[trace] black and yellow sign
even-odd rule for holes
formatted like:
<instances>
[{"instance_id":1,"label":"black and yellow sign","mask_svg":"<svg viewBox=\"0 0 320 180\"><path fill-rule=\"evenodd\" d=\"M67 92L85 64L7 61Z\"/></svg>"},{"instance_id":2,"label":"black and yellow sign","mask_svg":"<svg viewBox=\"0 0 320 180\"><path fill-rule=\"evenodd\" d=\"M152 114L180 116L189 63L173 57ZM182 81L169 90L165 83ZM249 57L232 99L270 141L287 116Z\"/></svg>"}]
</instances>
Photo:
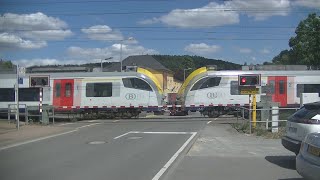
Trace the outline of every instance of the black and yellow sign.
<instances>
[{"instance_id":1,"label":"black and yellow sign","mask_svg":"<svg viewBox=\"0 0 320 180\"><path fill-rule=\"evenodd\" d=\"M251 93L251 95L255 94L259 94L259 88L253 87L243 87L241 88L240 89L240 94L243 95L250 95Z\"/></svg>"}]
</instances>

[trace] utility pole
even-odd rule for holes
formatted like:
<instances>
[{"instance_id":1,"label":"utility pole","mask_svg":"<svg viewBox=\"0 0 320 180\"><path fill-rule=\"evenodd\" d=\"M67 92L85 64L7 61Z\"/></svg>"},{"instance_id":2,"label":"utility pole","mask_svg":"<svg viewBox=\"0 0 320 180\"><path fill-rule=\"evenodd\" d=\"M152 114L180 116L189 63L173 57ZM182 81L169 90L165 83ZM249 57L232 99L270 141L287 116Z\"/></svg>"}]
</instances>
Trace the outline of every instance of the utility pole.
<instances>
[{"instance_id":1,"label":"utility pole","mask_svg":"<svg viewBox=\"0 0 320 180\"><path fill-rule=\"evenodd\" d=\"M18 131L20 129L19 114L19 66L17 63L16 78L15 94L16 113L16 127Z\"/></svg>"}]
</instances>

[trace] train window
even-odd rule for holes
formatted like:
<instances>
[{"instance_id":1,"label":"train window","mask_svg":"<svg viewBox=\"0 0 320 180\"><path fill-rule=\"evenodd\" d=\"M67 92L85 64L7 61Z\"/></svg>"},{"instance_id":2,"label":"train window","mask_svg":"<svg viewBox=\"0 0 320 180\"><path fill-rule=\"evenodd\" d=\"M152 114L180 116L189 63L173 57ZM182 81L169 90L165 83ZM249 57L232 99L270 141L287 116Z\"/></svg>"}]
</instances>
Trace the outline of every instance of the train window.
<instances>
[{"instance_id":1,"label":"train window","mask_svg":"<svg viewBox=\"0 0 320 180\"><path fill-rule=\"evenodd\" d=\"M55 86L55 97L60 97L61 91L61 84L59 83L58 82Z\"/></svg>"},{"instance_id":2,"label":"train window","mask_svg":"<svg viewBox=\"0 0 320 180\"><path fill-rule=\"evenodd\" d=\"M219 86L221 79L221 77L206 77L208 78L204 78L195 83L191 90L191 91L195 90L208 88L216 86Z\"/></svg>"},{"instance_id":3,"label":"train window","mask_svg":"<svg viewBox=\"0 0 320 180\"><path fill-rule=\"evenodd\" d=\"M230 84L231 88L230 89L230 94L233 95L240 95L239 90L239 88L238 81L231 81Z\"/></svg>"},{"instance_id":4,"label":"train window","mask_svg":"<svg viewBox=\"0 0 320 180\"><path fill-rule=\"evenodd\" d=\"M111 97L112 95L112 83L87 83L86 86L86 97Z\"/></svg>"},{"instance_id":5,"label":"train window","mask_svg":"<svg viewBox=\"0 0 320 180\"><path fill-rule=\"evenodd\" d=\"M71 97L71 93L72 85L71 83L66 83L65 88L65 97Z\"/></svg>"},{"instance_id":6,"label":"train window","mask_svg":"<svg viewBox=\"0 0 320 180\"><path fill-rule=\"evenodd\" d=\"M285 94L285 82L282 80L280 80L279 83L279 94Z\"/></svg>"},{"instance_id":7,"label":"train window","mask_svg":"<svg viewBox=\"0 0 320 180\"><path fill-rule=\"evenodd\" d=\"M270 80L269 82L269 86L268 84L269 88L270 94L274 94L275 92L275 81L274 80Z\"/></svg>"},{"instance_id":8,"label":"train window","mask_svg":"<svg viewBox=\"0 0 320 180\"><path fill-rule=\"evenodd\" d=\"M14 88L0 88L0 102L14 102L15 100L15 93Z\"/></svg>"},{"instance_id":9,"label":"train window","mask_svg":"<svg viewBox=\"0 0 320 180\"><path fill-rule=\"evenodd\" d=\"M200 89L208 88L216 86L219 86L221 79L221 77L212 77L214 78L210 78L205 81L201 86Z\"/></svg>"},{"instance_id":10,"label":"train window","mask_svg":"<svg viewBox=\"0 0 320 180\"><path fill-rule=\"evenodd\" d=\"M40 89L38 88L19 88L19 101L39 101L40 99Z\"/></svg>"},{"instance_id":11,"label":"train window","mask_svg":"<svg viewBox=\"0 0 320 180\"><path fill-rule=\"evenodd\" d=\"M297 84L297 95L295 96L300 97L301 93L319 93L319 97L320 95L320 84Z\"/></svg>"},{"instance_id":12,"label":"train window","mask_svg":"<svg viewBox=\"0 0 320 180\"><path fill-rule=\"evenodd\" d=\"M152 91L152 89L148 83L140 79L136 78L124 78L122 79L123 81L124 87L129 88L139 89L141 90Z\"/></svg>"}]
</instances>

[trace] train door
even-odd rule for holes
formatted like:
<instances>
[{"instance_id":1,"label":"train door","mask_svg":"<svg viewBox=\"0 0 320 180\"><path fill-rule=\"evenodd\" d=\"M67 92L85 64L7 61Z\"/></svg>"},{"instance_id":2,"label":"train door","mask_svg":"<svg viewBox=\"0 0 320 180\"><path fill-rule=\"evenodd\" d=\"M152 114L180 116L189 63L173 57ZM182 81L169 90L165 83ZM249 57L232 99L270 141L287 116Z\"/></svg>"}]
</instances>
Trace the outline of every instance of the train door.
<instances>
[{"instance_id":1,"label":"train door","mask_svg":"<svg viewBox=\"0 0 320 180\"><path fill-rule=\"evenodd\" d=\"M279 102L280 104L280 106L287 106L287 77L285 76L269 76L268 79L268 83L270 87L271 87L270 92L272 95L272 101L275 102Z\"/></svg>"},{"instance_id":2,"label":"train door","mask_svg":"<svg viewBox=\"0 0 320 180\"><path fill-rule=\"evenodd\" d=\"M73 94L74 80L72 79L63 79L61 80L54 80L53 91L53 105L56 106L73 106Z\"/></svg>"}]
</instances>

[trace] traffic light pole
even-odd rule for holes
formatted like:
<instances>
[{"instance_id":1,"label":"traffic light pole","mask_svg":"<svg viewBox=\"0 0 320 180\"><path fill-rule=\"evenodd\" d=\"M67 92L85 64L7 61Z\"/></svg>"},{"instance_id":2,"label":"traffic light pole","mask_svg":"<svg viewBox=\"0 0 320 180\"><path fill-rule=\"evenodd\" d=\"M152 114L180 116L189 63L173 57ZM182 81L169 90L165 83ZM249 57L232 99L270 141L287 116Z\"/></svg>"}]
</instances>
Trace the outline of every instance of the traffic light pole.
<instances>
[{"instance_id":1,"label":"traffic light pole","mask_svg":"<svg viewBox=\"0 0 320 180\"><path fill-rule=\"evenodd\" d=\"M252 109L253 109L252 112L252 121L253 123L252 126L254 130L256 127L256 103L257 105L256 100L256 94L253 94Z\"/></svg>"}]
</instances>

